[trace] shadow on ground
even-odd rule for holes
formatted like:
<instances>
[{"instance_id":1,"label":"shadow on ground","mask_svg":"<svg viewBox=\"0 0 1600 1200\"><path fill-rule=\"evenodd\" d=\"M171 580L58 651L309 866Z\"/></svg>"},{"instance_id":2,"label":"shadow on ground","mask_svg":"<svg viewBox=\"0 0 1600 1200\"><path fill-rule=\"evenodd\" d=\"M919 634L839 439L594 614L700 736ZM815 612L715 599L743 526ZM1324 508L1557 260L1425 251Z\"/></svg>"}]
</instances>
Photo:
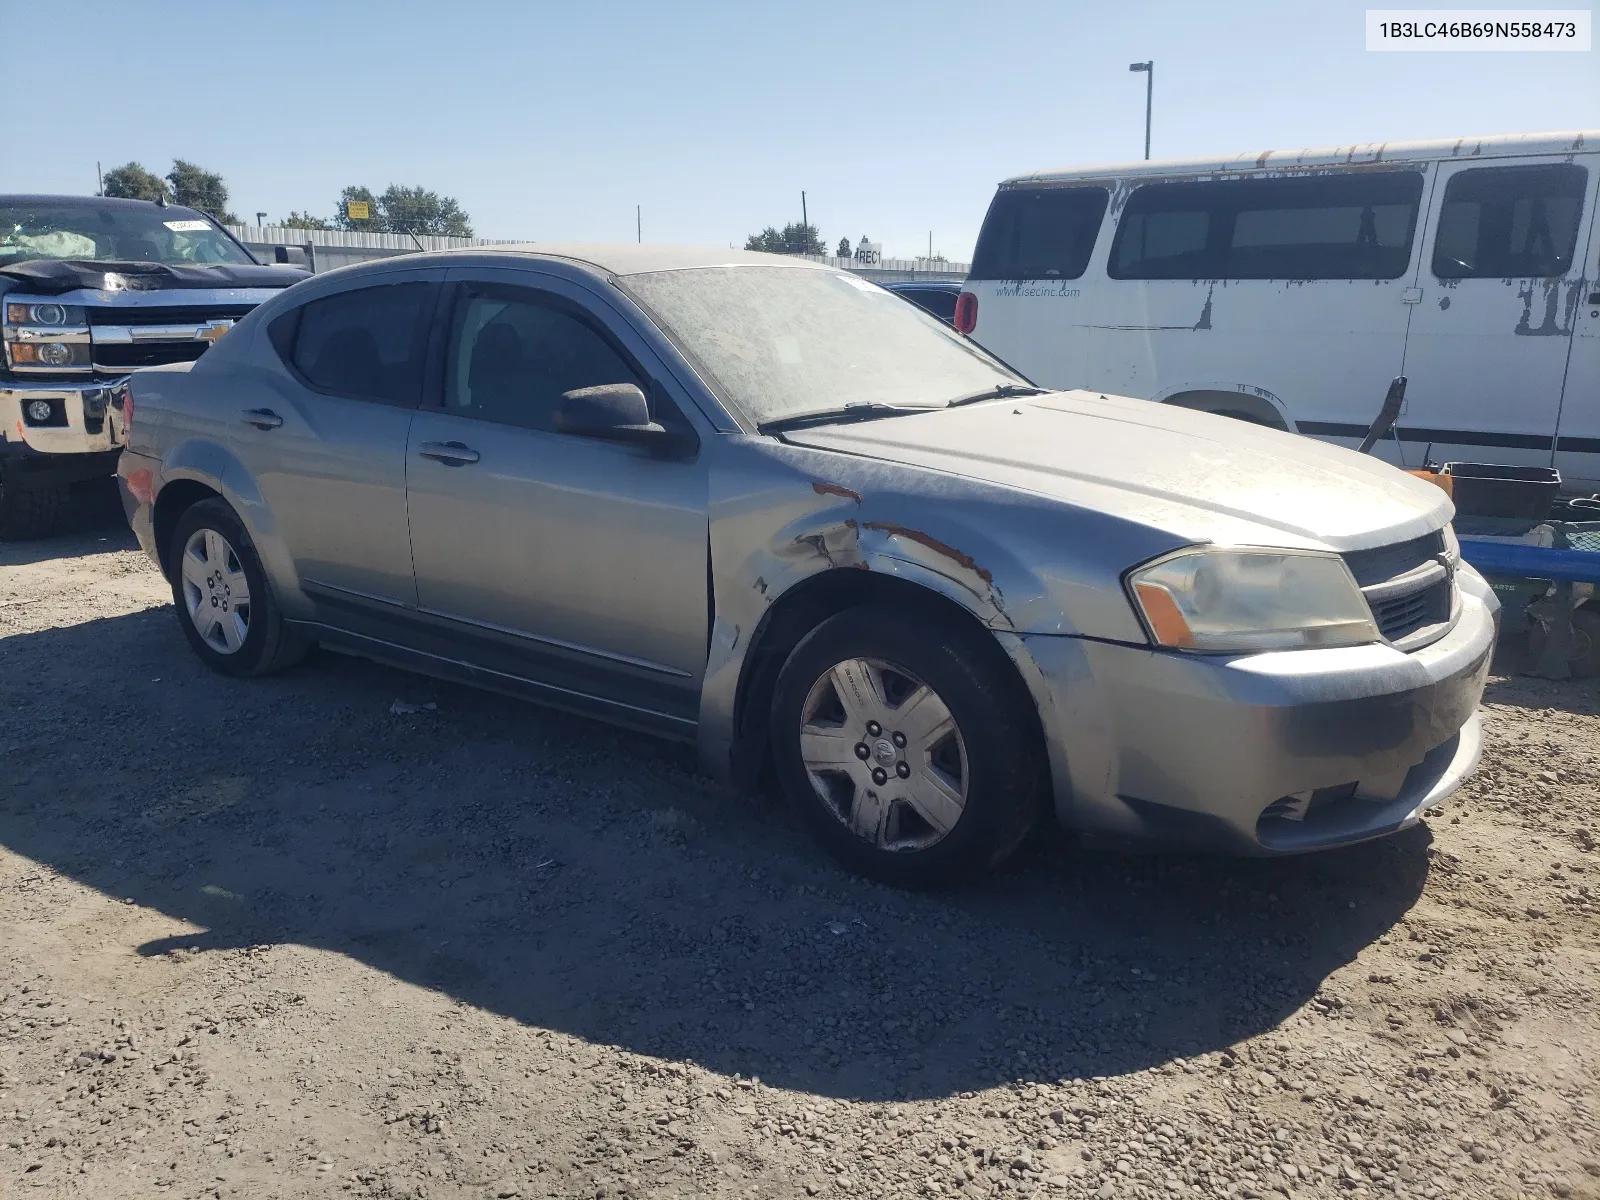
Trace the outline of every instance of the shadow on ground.
<instances>
[{"instance_id":1,"label":"shadow on ground","mask_svg":"<svg viewBox=\"0 0 1600 1200\"><path fill-rule=\"evenodd\" d=\"M188 655L169 608L0 640L0 709L15 716L0 734L0 842L102 891L195 923L205 931L142 946L145 955L291 942L324 948L519 1021L783 1086L863 1099L944 1096L1010 1079L1116 1074L1222 1046L1275 1026L1416 901L1428 872L1425 830L1342 852L1286 861L1091 856L1047 835L1011 870L956 896L907 895L849 878L818 854L782 808L724 792L693 774L679 749L523 704L326 654L276 679L242 682L210 675ZM92 700L97 736L84 737L83 705ZM394 700L439 708L396 715Z\"/></svg>"}]
</instances>

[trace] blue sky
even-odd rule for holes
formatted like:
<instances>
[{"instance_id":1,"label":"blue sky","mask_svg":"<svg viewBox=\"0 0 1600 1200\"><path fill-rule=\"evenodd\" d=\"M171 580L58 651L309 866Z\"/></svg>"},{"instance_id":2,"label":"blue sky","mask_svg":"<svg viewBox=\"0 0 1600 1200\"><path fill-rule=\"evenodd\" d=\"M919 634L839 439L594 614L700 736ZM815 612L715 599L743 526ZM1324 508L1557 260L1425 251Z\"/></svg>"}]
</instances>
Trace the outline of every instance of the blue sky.
<instances>
[{"instance_id":1,"label":"blue sky","mask_svg":"<svg viewBox=\"0 0 1600 1200\"><path fill-rule=\"evenodd\" d=\"M1364 51L1363 5L1334 0L1302 5L1238 0L1096 4L1045 2L735 4L722 2L450 3L229 3L0 0L0 49L10 121L0 152L0 191L93 192L97 158L106 168L134 159L163 174L178 155L223 173L239 215L307 209L327 216L344 185L424 184L458 198L483 236L606 241L633 240L635 204L643 205L645 240L721 245L800 216L800 191L828 242L869 235L894 256L923 253L931 229L935 251L965 261L997 180L1027 169L1139 158L1143 142L1143 77L1127 72L1131 60L1156 60L1154 157L1377 140L1600 127L1600 56L1589 54L1383 54Z\"/></svg>"}]
</instances>

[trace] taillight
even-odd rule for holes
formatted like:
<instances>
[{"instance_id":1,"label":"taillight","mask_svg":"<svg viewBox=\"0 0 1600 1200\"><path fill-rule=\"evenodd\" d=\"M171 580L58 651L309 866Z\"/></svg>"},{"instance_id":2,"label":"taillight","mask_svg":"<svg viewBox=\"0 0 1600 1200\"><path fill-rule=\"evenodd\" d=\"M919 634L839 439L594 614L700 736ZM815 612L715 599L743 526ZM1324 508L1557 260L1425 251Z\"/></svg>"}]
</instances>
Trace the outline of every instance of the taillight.
<instances>
[{"instance_id":1,"label":"taillight","mask_svg":"<svg viewBox=\"0 0 1600 1200\"><path fill-rule=\"evenodd\" d=\"M978 299L974 293L962 292L957 299L954 316L954 326L962 334L971 334L976 326L978 308Z\"/></svg>"}]
</instances>

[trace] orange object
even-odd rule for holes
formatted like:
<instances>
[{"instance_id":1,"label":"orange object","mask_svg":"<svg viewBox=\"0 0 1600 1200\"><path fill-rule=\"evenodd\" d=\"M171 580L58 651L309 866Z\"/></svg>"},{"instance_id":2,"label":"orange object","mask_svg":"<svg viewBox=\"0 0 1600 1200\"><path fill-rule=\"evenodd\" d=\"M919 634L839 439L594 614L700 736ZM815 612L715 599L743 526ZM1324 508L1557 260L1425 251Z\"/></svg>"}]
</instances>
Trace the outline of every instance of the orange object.
<instances>
[{"instance_id":1,"label":"orange object","mask_svg":"<svg viewBox=\"0 0 1600 1200\"><path fill-rule=\"evenodd\" d=\"M1164 589L1148 584L1137 584L1136 589L1145 613L1160 644L1171 647L1192 648L1195 644L1192 632L1173 598Z\"/></svg>"},{"instance_id":2,"label":"orange object","mask_svg":"<svg viewBox=\"0 0 1600 1200\"><path fill-rule=\"evenodd\" d=\"M1453 498L1453 477L1443 473L1424 470L1407 470L1407 474L1432 483Z\"/></svg>"}]
</instances>

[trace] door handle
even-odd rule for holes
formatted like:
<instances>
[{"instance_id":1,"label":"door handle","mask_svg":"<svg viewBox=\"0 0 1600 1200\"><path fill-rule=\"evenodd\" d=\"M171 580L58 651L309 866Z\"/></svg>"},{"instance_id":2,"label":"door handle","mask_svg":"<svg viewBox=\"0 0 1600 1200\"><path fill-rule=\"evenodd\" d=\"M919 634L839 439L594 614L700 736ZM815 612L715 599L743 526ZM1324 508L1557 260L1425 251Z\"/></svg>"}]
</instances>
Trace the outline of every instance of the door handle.
<instances>
[{"instance_id":1,"label":"door handle","mask_svg":"<svg viewBox=\"0 0 1600 1200\"><path fill-rule=\"evenodd\" d=\"M420 456L434 460L448 466L459 466L477 463L480 458L479 452L455 441L449 442L422 442L417 450Z\"/></svg>"},{"instance_id":2,"label":"door handle","mask_svg":"<svg viewBox=\"0 0 1600 1200\"><path fill-rule=\"evenodd\" d=\"M283 423L283 419L270 409L250 409L241 413L240 417L241 421L262 430L268 430L280 427Z\"/></svg>"}]
</instances>

